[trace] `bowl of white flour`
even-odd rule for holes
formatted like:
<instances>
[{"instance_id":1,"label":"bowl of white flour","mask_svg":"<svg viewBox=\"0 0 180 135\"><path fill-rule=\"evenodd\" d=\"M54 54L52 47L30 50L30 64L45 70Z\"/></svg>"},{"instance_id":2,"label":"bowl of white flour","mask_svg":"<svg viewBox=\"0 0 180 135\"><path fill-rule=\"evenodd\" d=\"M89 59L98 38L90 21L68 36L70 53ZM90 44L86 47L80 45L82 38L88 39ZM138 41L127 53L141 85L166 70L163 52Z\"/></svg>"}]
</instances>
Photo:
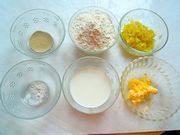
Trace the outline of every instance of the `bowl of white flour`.
<instances>
[{"instance_id":1,"label":"bowl of white flour","mask_svg":"<svg viewBox=\"0 0 180 135\"><path fill-rule=\"evenodd\" d=\"M107 50L113 46L116 42L117 36L117 28L118 24L116 19L112 13L104 9L95 7L90 7L82 9L81 9L74 14L71 18L70 22L69 23L69 33L70 37L76 46L82 50L89 54L95 54L103 52L106 50Z\"/></svg>"}]
</instances>

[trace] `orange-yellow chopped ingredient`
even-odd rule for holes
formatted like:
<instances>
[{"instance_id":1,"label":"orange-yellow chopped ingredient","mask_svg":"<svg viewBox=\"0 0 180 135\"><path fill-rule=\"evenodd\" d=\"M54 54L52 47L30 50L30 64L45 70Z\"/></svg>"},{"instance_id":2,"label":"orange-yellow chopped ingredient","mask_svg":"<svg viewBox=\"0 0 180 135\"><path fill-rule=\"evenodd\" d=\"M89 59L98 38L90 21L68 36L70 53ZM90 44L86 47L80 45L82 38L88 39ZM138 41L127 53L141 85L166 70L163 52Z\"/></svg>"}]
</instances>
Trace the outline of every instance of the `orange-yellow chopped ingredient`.
<instances>
[{"instance_id":1,"label":"orange-yellow chopped ingredient","mask_svg":"<svg viewBox=\"0 0 180 135\"><path fill-rule=\"evenodd\" d=\"M131 21L131 22L125 25L124 25L123 29L121 33L122 37L127 43L129 45L133 48L137 50L147 52L151 52L153 50L154 46L154 39L155 35L154 31L141 23L142 22L136 21Z\"/></svg>"},{"instance_id":2,"label":"orange-yellow chopped ingredient","mask_svg":"<svg viewBox=\"0 0 180 135\"><path fill-rule=\"evenodd\" d=\"M128 85L129 90L128 95L128 100L130 100L131 101L133 105L139 105L139 104L144 102L150 95L151 94L156 94L158 93L158 89L157 89L152 86L151 85L151 81L147 75L144 76L138 79L136 78L129 80Z\"/></svg>"}]
</instances>

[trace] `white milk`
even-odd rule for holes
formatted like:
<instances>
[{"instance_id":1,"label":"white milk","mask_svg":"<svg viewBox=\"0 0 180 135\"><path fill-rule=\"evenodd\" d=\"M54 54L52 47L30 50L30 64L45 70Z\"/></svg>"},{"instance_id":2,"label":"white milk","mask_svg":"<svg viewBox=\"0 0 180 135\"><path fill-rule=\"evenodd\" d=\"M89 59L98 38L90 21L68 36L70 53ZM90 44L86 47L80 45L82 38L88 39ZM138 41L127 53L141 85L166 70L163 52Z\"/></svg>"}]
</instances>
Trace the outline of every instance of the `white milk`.
<instances>
[{"instance_id":1,"label":"white milk","mask_svg":"<svg viewBox=\"0 0 180 135\"><path fill-rule=\"evenodd\" d=\"M96 107L102 105L109 97L111 90L111 86L110 81L108 77L103 70L98 68L92 67L89 67L82 69L75 74L72 78L71 82L70 83L70 91L73 98L76 102L85 107Z\"/></svg>"}]
</instances>

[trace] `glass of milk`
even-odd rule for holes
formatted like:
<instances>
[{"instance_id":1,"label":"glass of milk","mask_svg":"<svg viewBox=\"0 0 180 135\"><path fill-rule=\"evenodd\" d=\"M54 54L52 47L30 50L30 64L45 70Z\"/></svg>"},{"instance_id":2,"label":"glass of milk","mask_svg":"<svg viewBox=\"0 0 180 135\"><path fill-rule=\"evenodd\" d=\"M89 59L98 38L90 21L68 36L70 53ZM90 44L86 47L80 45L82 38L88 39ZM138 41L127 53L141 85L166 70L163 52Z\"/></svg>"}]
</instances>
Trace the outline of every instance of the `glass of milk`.
<instances>
[{"instance_id":1,"label":"glass of milk","mask_svg":"<svg viewBox=\"0 0 180 135\"><path fill-rule=\"evenodd\" d=\"M113 66L104 60L104 59L96 57L88 56L89 57L84 57L77 60L68 67L64 75L63 80L63 88L65 97L67 101L72 107L81 112L88 114L93 114L102 112L111 107L119 95L120 88L119 83L119 78L117 73Z\"/></svg>"}]
</instances>

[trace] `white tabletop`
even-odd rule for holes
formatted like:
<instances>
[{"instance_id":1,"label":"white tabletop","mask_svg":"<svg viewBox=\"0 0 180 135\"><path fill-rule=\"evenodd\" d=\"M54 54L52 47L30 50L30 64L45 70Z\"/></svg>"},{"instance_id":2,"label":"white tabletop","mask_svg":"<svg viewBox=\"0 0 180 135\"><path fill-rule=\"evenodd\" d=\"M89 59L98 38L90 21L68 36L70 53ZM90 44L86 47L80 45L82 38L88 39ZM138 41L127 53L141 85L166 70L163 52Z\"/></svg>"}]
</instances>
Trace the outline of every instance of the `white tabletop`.
<instances>
[{"instance_id":1,"label":"white tabletop","mask_svg":"<svg viewBox=\"0 0 180 135\"><path fill-rule=\"evenodd\" d=\"M118 20L129 10L136 8L147 8L156 12L162 16L166 22L169 28L169 34L170 34L168 42L165 47L154 55L165 60L175 67L175 68L180 74L180 62L179 58L180 54L180 0L174 0L169 1L159 0L88 0L28 0L1 0L0 5L0 72L0 78L1 80L7 70L16 63L30 58L21 54L14 49L9 38L9 33L11 25L15 18L21 13L29 9L40 8L48 9L60 15L65 22L66 30L67 31L68 22L72 14L77 10L83 7L92 6L98 6L106 8L114 13ZM162 122L152 122L140 118L130 111L128 109L124 103L121 94L115 104L110 109L103 113L98 115L89 116L79 113L71 108L64 99L63 95L61 95L59 102L50 113L41 118L33 120L23 120L17 119L7 114L0 103L0 135L53 135L66 134L66 132L73 133L106 133L129 132L136 132L162 130L180 130L180 112L177 113L171 118ZM55 54L51 55L47 58L40 60L47 62L57 69L61 77L62 77L66 68L73 60L86 55L86 54L80 51L74 46L69 38L68 32L63 44ZM99 56L107 60L115 67L120 75L127 64L135 58L129 55L121 48L116 45L108 51Z\"/></svg>"}]
</instances>

